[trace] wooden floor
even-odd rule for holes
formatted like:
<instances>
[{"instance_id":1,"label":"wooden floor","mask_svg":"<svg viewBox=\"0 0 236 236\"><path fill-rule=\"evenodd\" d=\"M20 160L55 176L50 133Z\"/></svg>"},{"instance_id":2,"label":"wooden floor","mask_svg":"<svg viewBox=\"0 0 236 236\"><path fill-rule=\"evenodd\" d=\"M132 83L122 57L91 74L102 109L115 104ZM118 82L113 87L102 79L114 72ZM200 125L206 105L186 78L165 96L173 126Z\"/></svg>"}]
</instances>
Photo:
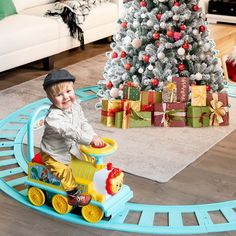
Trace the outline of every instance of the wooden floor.
<instances>
[{"instance_id":1,"label":"wooden floor","mask_svg":"<svg viewBox=\"0 0 236 236\"><path fill-rule=\"evenodd\" d=\"M162 184L132 175L126 174L125 182L133 189L135 195L133 200L138 202L174 205L181 204L187 204L208 203L236 199L236 131L235 131L208 151L200 158L195 162L183 170L167 183ZM25 236L30 235L52 235L63 236L68 235L72 236L95 235L113 236L122 235L134 235L120 232L98 230L93 228L83 227L58 220L41 214L25 207L19 204L1 192L0 197L1 210L0 219L0 234L4 236L8 235L12 235L16 236L20 235ZM1 73L0 74L0 90L4 89L45 74L47 72L42 70L40 61ZM77 49L55 56L55 67L60 68L96 55L105 52L109 50L109 44L100 41L99 43L87 45L85 50ZM232 41L227 42L229 29L225 26L219 30L225 32L225 45L228 45L228 51L224 47L224 53L227 53L232 47ZM230 27L232 33L230 40L236 35L236 26ZM207 235L236 235L236 231L227 233L213 234ZM221 222L221 216L212 214L212 218ZM214 30L218 29L211 26ZM196 142L192 145L198 145ZM221 36L219 40L223 40Z\"/></svg>"}]
</instances>

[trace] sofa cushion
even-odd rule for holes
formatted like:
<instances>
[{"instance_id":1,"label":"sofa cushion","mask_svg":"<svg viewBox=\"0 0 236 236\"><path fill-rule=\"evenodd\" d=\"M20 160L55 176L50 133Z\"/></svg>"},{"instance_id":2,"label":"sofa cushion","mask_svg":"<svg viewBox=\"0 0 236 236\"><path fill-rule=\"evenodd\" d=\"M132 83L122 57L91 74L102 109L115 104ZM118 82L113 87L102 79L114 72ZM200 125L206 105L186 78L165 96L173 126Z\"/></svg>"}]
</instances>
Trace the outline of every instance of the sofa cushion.
<instances>
[{"instance_id":1,"label":"sofa cushion","mask_svg":"<svg viewBox=\"0 0 236 236\"><path fill-rule=\"evenodd\" d=\"M13 0L14 3L16 8L17 12L19 12L25 9L41 5L51 3L56 1L54 0Z\"/></svg>"},{"instance_id":2,"label":"sofa cushion","mask_svg":"<svg viewBox=\"0 0 236 236\"><path fill-rule=\"evenodd\" d=\"M57 22L55 20L49 19L45 17L39 17L35 16L15 14L5 18L4 20L0 21L0 26L1 32L4 32L4 37L0 37L0 45L4 45L4 47L0 47L0 56L7 53L16 51L23 48L28 48L33 47L40 44L54 40L58 40L59 35ZM14 27L9 27L9 25L14 25Z\"/></svg>"},{"instance_id":3,"label":"sofa cushion","mask_svg":"<svg viewBox=\"0 0 236 236\"><path fill-rule=\"evenodd\" d=\"M3 0L5 1L0 1L0 20L1 20L7 16L9 16L15 14L16 14L16 9L12 1L13 0Z\"/></svg>"}]
</instances>

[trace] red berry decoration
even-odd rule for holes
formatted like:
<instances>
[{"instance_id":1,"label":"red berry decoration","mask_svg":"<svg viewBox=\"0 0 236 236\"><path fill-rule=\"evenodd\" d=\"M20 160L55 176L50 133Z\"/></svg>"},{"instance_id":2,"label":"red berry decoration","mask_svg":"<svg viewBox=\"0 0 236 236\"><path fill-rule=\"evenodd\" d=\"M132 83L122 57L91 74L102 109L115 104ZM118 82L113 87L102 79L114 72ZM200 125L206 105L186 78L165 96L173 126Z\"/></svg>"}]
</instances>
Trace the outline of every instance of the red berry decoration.
<instances>
[{"instance_id":1,"label":"red berry decoration","mask_svg":"<svg viewBox=\"0 0 236 236\"><path fill-rule=\"evenodd\" d=\"M206 90L208 93L211 89L211 86L209 85L206 86Z\"/></svg>"},{"instance_id":2,"label":"red berry decoration","mask_svg":"<svg viewBox=\"0 0 236 236\"><path fill-rule=\"evenodd\" d=\"M174 32L172 30L168 30L166 34L167 34L168 37L173 38L174 36Z\"/></svg>"},{"instance_id":3,"label":"red berry decoration","mask_svg":"<svg viewBox=\"0 0 236 236\"><path fill-rule=\"evenodd\" d=\"M162 16L161 12L160 14L159 12L156 16L156 19L160 21L160 20Z\"/></svg>"},{"instance_id":4,"label":"red berry decoration","mask_svg":"<svg viewBox=\"0 0 236 236\"><path fill-rule=\"evenodd\" d=\"M149 62L150 56L148 55L144 55L143 57L143 61L147 63Z\"/></svg>"},{"instance_id":5,"label":"red berry decoration","mask_svg":"<svg viewBox=\"0 0 236 236\"><path fill-rule=\"evenodd\" d=\"M203 25L202 24L199 28L200 33L201 32L205 32L206 31L206 27Z\"/></svg>"},{"instance_id":6,"label":"red berry decoration","mask_svg":"<svg viewBox=\"0 0 236 236\"><path fill-rule=\"evenodd\" d=\"M121 51L120 53L120 57L123 58L125 58L127 54L126 53L125 51Z\"/></svg>"},{"instance_id":7,"label":"red berry decoration","mask_svg":"<svg viewBox=\"0 0 236 236\"><path fill-rule=\"evenodd\" d=\"M176 2L175 1L174 6L178 7L182 4L180 2Z\"/></svg>"},{"instance_id":8,"label":"red berry decoration","mask_svg":"<svg viewBox=\"0 0 236 236\"><path fill-rule=\"evenodd\" d=\"M122 23L121 21L121 27L123 28L127 28L127 22L123 21Z\"/></svg>"},{"instance_id":9,"label":"red berry decoration","mask_svg":"<svg viewBox=\"0 0 236 236\"><path fill-rule=\"evenodd\" d=\"M182 45L182 49L183 48L186 50L190 49L189 48L189 44L186 42Z\"/></svg>"},{"instance_id":10,"label":"red berry decoration","mask_svg":"<svg viewBox=\"0 0 236 236\"><path fill-rule=\"evenodd\" d=\"M182 24L180 26L180 30L182 31L186 29L186 25Z\"/></svg>"},{"instance_id":11,"label":"red berry decoration","mask_svg":"<svg viewBox=\"0 0 236 236\"><path fill-rule=\"evenodd\" d=\"M107 88L110 89L114 86L113 85L111 81L109 81L106 85Z\"/></svg>"},{"instance_id":12,"label":"red berry decoration","mask_svg":"<svg viewBox=\"0 0 236 236\"><path fill-rule=\"evenodd\" d=\"M129 69L133 66L129 63L128 63L124 65L124 68L127 70L131 70Z\"/></svg>"},{"instance_id":13,"label":"red berry decoration","mask_svg":"<svg viewBox=\"0 0 236 236\"><path fill-rule=\"evenodd\" d=\"M199 9L198 5L194 5L192 9L194 10L192 11L198 11Z\"/></svg>"},{"instance_id":14,"label":"red berry decoration","mask_svg":"<svg viewBox=\"0 0 236 236\"><path fill-rule=\"evenodd\" d=\"M158 40L160 38L160 34L156 32L152 34L154 35L152 36L154 40Z\"/></svg>"},{"instance_id":15,"label":"red berry decoration","mask_svg":"<svg viewBox=\"0 0 236 236\"><path fill-rule=\"evenodd\" d=\"M143 0L140 2L140 7L146 7L147 6L147 2Z\"/></svg>"},{"instance_id":16,"label":"red berry decoration","mask_svg":"<svg viewBox=\"0 0 236 236\"><path fill-rule=\"evenodd\" d=\"M155 77L151 80L151 84L155 87L157 87L159 83L159 80Z\"/></svg>"},{"instance_id":17,"label":"red berry decoration","mask_svg":"<svg viewBox=\"0 0 236 236\"><path fill-rule=\"evenodd\" d=\"M115 52L112 53L112 58L114 59L118 57L118 54Z\"/></svg>"},{"instance_id":18,"label":"red berry decoration","mask_svg":"<svg viewBox=\"0 0 236 236\"><path fill-rule=\"evenodd\" d=\"M185 70L185 65L181 63L181 64L178 65L178 70L181 71Z\"/></svg>"}]
</instances>

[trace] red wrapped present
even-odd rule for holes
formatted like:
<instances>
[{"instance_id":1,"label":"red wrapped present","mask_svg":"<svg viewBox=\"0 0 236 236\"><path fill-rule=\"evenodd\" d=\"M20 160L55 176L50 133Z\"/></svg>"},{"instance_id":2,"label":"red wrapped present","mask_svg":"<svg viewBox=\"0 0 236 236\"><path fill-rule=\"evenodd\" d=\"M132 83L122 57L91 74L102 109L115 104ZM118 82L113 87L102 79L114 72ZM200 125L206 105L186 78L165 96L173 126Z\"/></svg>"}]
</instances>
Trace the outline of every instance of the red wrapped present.
<instances>
[{"instance_id":1,"label":"red wrapped present","mask_svg":"<svg viewBox=\"0 0 236 236\"><path fill-rule=\"evenodd\" d=\"M180 102L186 102L188 101L189 87L189 78L185 77L174 77L173 76L172 81L176 83L177 87L177 101Z\"/></svg>"},{"instance_id":2,"label":"red wrapped present","mask_svg":"<svg viewBox=\"0 0 236 236\"><path fill-rule=\"evenodd\" d=\"M167 127L184 127L186 124L186 103L159 103L154 105L154 126Z\"/></svg>"},{"instance_id":3,"label":"red wrapped present","mask_svg":"<svg viewBox=\"0 0 236 236\"><path fill-rule=\"evenodd\" d=\"M224 126L229 125L229 119L228 100L228 94L224 93L208 93L207 96L207 107L208 105L211 113L210 116L210 125L213 126Z\"/></svg>"}]
</instances>

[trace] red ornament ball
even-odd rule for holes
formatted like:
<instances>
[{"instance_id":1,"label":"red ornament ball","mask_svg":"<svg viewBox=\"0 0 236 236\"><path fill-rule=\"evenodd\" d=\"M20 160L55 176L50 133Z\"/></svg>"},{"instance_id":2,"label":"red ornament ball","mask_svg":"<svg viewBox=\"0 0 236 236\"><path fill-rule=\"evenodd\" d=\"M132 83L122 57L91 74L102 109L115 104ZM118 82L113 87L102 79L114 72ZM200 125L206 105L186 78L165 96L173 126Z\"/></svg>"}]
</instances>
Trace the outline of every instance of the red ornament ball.
<instances>
[{"instance_id":1,"label":"red ornament ball","mask_svg":"<svg viewBox=\"0 0 236 236\"><path fill-rule=\"evenodd\" d=\"M182 49L183 48L186 50L190 49L189 48L189 44L186 42L182 45Z\"/></svg>"},{"instance_id":2,"label":"red ornament ball","mask_svg":"<svg viewBox=\"0 0 236 236\"><path fill-rule=\"evenodd\" d=\"M143 61L147 63L149 62L150 56L148 55L144 55L143 57Z\"/></svg>"},{"instance_id":3,"label":"red ornament ball","mask_svg":"<svg viewBox=\"0 0 236 236\"><path fill-rule=\"evenodd\" d=\"M175 2L174 5L175 6L179 7L181 4L180 2Z\"/></svg>"},{"instance_id":4,"label":"red ornament ball","mask_svg":"<svg viewBox=\"0 0 236 236\"><path fill-rule=\"evenodd\" d=\"M178 65L178 70L181 71L185 70L185 65L181 63L181 64Z\"/></svg>"},{"instance_id":5,"label":"red ornament ball","mask_svg":"<svg viewBox=\"0 0 236 236\"><path fill-rule=\"evenodd\" d=\"M121 21L121 27L123 28L127 28L127 22L123 21L122 23Z\"/></svg>"},{"instance_id":6,"label":"red ornament ball","mask_svg":"<svg viewBox=\"0 0 236 236\"><path fill-rule=\"evenodd\" d=\"M125 58L127 54L126 53L125 51L121 51L120 53L120 57L123 58Z\"/></svg>"},{"instance_id":7,"label":"red ornament ball","mask_svg":"<svg viewBox=\"0 0 236 236\"><path fill-rule=\"evenodd\" d=\"M210 85L206 85L206 90L208 93L211 89L211 86Z\"/></svg>"},{"instance_id":8,"label":"red ornament ball","mask_svg":"<svg viewBox=\"0 0 236 236\"><path fill-rule=\"evenodd\" d=\"M192 11L198 11L199 9L198 5L194 5L192 9L194 10Z\"/></svg>"},{"instance_id":9,"label":"red ornament ball","mask_svg":"<svg viewBox=\"0 0 236 236\"><path fill-rule=\"evenodd\" d=\"M118 57L118 54L115 52L112 53L112 58L114 59Z\"/></svg>"},{"instance_id":10,"label":"red ornament ball","mask_svg":"<svg viewBox=\"0 0 236 236\"><path fill-rule=\"evenodd\" d=\"M174 32L172 30L168 30L166 34L167 34L168 37L173 38L174 36Z\"/></svg>"},{"instance_id":11,"label":"red ornament ball","mask_svg":"<svg viewBox=\"0 0 236 236\"><path fill-rule=\"evenodd\" d=\"M143 0L140 2L140 7L146 7L147 6L147 2Z\"/></svg>"},{"instance_id":12,"label":"red ornament ball","mask_svg":"<svg viewBox=\"0 0 236 236\"><path fill-rule=\"evenodd\" d=\"M182 24L180 26L180 30L182 31L186 29L186 25Z\"/></svg>"},{"instance_id":13,"label":"red ornament ball","mask_svg":"<svg viewBox=\"0 0 236 236\"><path fill-rule=\"evenodd\" d=\"M152 36L154 40L158 40L160 38L160 34L156 32L152 34L154 35Z\"/></svg>"},{"instance_id":14,"label":"red ornament ball","mask_svg":"<svg viewBox=\"0 0 236 236\"><path fill-rule=\"evenodd\" d=\"M151 84L155 87L157 87L159 83L159 80L155 77L151 80Z\"/></svg>"},{"instance_id":15,"label":"red ornament ball","mask_svg":"<svg viewBox=\"0 0 236 236\"><path fill-rule=\"evenodd\" d=\"M206 31L206 27L203 25L202 24L199 28L200 33L201 32L205 32Z\"/></svg>"},{"instance_id":16,"label":"red ornament ball","mask_svg":"<svg viewBox=\"0 0 236 236\"><path fill-rule=\"evenodd\" d=\"M163 14L159 13L156 15L156 19L159 20L161 19L162 15Z\"/></svg>"},{"instance_id":17,"label":"red ornament ball","mask_svg":"<svg viewBox=\"0 0 236 236\"><path fill-rule=\"evenodd\" d=\"M109 81L106 85L107 88L110 89L114 86L113 85L111 81Z\"/></svg>"},{"instance_id":18,"label":"red ornament ball","mask_svg":"<svg viewBox=\"0 0 236 236\"><path fill-rule=\"evenodd\" d=\"M129 63L126 63L124 66L124 68L127 70L131 70L129 69L133 66Z\"/></svg>"}]
</instances>

